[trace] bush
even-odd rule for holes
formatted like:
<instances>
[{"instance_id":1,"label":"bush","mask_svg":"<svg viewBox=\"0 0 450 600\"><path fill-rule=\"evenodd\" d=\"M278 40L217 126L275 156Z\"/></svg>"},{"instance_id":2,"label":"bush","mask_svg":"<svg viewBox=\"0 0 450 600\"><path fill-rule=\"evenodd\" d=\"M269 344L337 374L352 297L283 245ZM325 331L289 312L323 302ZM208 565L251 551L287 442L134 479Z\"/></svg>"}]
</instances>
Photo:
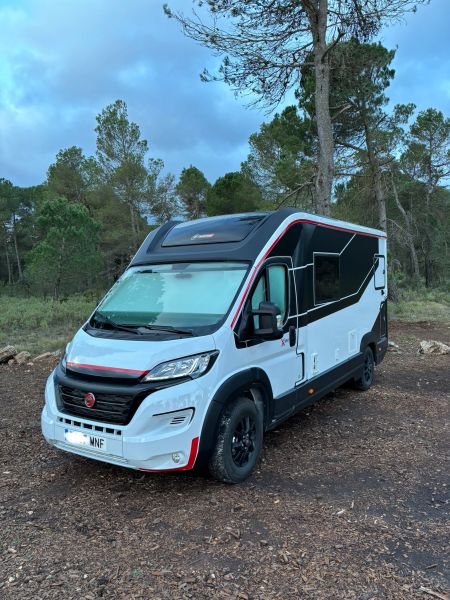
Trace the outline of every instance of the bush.
<instances>
[{"instance_id":1,"label":"bush","mask_svg":"<svg viewBox=\"0 0 450 600\"><path fill-rule=\"evenodd\" d=\"M26 278L34 292L49 295L58 300L62 295L72 293L77 290L84 290L92 288L97 279L103 260L98 250L98 233L101 226L91 218L86 207L78 203L71 203L63 197L45 203L41 209L37 222L42 231L43 237L33 248L27 256Z\"/></svg>"},{"instance_id":2,"label":"bush","mask_svg":"<svg viewBox=\"0 0 450 600\"><path fill-rule=\"evenodd\" d=\"M429 321L436 321L444 323L450 323L450 294L447 288L437 288L433 289L421 287L416 289L409 289L403 288L398 290L398 302L389 304L389 314L391 319L408 322Z\"/></svg>"},{"instance_id":3,"label":"bush","mask_svg":"<svg viewBox=\"0 0 450 600\"><path fill-rule=\"evenodd\" d=\"M96 305L99 298L91 296L73 296L69 298L57 301L34 297L26 298L1 295L0 300L0 345L13 344L18 351L26 350L34 354L51 350L62 349L73 334L86 320Z\"/></svg>"}]
</instances>

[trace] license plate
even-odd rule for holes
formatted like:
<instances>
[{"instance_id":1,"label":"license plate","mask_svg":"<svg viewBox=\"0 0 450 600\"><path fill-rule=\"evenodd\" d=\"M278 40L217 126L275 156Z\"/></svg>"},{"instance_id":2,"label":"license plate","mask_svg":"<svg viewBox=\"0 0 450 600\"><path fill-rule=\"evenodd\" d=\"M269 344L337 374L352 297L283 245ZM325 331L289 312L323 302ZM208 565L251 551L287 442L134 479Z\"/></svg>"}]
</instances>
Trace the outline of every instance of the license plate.
<instances>
[{"instance_id":1,"label":"license plate","mask_svg":"<svg viewBox=\"0 0 450 600\"><path fill-rule=\"evenodd\" d=\"M97 450L103 451L107 451L107 442L106 438L77 431L65 429L64 435L65 441L71 444L78 446L86 447Z\"/></svg>"}]
</instances>

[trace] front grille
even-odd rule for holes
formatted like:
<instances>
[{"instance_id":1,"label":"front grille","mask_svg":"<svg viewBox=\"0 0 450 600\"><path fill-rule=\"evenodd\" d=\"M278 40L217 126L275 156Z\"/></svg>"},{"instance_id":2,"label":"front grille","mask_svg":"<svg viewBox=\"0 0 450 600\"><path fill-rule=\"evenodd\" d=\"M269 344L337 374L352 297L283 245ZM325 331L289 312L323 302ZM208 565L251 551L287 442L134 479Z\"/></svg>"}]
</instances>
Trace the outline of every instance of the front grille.
<instances>
[{"instance_id":1,"label":"front grille","mask_svg":"<svg viewBox=\"0 0 450 600\"><path fill-rule=\"evenodd\" d=\"M58 417L57 419L59 423L73 427L77 427L85 430L109 434L117 436L122 436L122 430L101 425L94 425L82 422L74 419L64 417Z\"/></svg>"},{"instance_id":2,"label":"front grille","mask_svg":"<svg viewBox=\"0 0 450 600\"><path fill-rule=\"evenodd\" d=\"M77 415L92 420L96 420L104 422L120 424L127 424L131 419L133 413L134 403L134 395L99 393L95 393L95 405L91 408L87 408L84 402L85 391L65 386L58 386L59 392L59 407L62 412L73 415Z\"/></svg>"}]
</instances>

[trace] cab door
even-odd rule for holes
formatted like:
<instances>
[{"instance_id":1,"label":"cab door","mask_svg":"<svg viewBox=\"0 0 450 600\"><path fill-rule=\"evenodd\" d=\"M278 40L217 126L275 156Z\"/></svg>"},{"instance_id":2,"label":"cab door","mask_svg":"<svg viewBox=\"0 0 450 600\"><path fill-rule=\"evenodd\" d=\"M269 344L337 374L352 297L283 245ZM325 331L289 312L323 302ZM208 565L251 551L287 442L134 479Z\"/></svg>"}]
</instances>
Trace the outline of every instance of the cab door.
<instances>
[{"instance_id":1,"label":"cab door","mask_svg":"<svg viewBox=\"0 0 450 600\"><path fill-rule=\"evenodd\" d=\"M275 402L275 415L280 415L290 410L295 404L295 384L303 378L302 367L302 359L297 353L297 305L295 283L293 279L292 262L290 258L271 258L260 272L250 293L249 300L246 307L248 313L259 308L259 304L264 301L272 302L280 308L283 331L283 337L278 340L252 340L244 351L249 359L267 373L270 381ZM259 316L249 316L252 321L248 330L259 329Z\"/></svg>"}]
</instances>

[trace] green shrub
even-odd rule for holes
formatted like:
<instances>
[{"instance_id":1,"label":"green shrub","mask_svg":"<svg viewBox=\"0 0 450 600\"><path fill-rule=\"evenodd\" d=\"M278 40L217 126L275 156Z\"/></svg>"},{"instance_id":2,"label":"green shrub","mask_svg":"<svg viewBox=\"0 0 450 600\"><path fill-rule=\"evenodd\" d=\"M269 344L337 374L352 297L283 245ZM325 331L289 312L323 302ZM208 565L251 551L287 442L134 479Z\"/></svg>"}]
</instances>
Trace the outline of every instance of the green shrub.
<instances>
[{"instance_id":1,"label":"green shrub","mask_svg":"<svg viewBox=\"0 0 450 600\"><path fill-rule=\"evenodd\" d=\"M59 301L35 297L30 298L5 296L0 297L0 345L11 344L19 350L27 350L33 354L51 350L62 349L73 334L86 320L94 308L98 299L93 297L75 296Z\"/></svg>"},{"instance_id":2,"label":"green shrub","mask_svg":"<svg viewBox=\"0 0 450 600\"><path fill-rule=\"evenodd\" d=\"M399 296L399 303L389 303L389 314L391 319L406 322L435 321L445 323L450 323L450 291L446 288L437 288L431 289L422 287L417 289L401 289Z\"/></svg>"}]
</instances>

